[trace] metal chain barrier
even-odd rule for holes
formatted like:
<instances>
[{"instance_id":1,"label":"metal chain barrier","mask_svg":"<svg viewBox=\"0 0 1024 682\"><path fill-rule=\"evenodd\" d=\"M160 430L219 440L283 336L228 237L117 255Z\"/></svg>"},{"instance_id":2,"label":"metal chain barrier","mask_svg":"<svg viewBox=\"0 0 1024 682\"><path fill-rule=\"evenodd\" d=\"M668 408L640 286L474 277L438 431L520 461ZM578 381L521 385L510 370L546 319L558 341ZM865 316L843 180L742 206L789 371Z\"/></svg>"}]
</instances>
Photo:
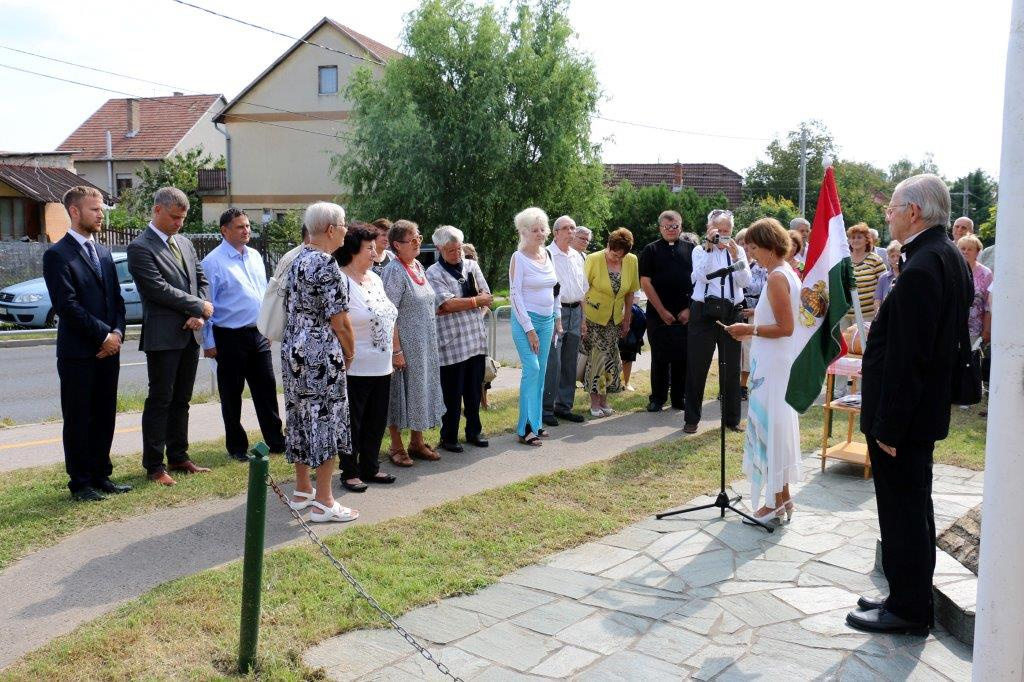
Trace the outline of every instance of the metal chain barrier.
<instances>
[{"instance_id":1,"label":"metal chain barrier","mask_svg":"<svg viewBox=\"0 0 1024 682\"><path fill-rule=\"evenodd\" d=\"M332 553L322 540L302 518L298 511L291 508L288 497L275 482L271 475L267 473L265 481L285 506L307 535L325 557L333 564L359 595L369 603L391 627L395 630L422 656L436 667L439 672L457 682L464 681L452 673L448 667L433 657L429 651L422 645L389 614Z\"/></svg>"}]
</instances>

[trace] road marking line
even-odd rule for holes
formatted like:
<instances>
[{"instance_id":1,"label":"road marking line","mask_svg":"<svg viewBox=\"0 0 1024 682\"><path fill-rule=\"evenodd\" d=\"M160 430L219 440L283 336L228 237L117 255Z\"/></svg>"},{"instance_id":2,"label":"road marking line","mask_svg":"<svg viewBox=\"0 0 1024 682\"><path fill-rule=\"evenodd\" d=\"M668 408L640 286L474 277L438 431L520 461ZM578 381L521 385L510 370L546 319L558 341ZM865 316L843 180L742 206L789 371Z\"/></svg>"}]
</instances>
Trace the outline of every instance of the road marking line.
<instances>
[{"instance_id":1,"label":"road marking line","mask_svg":"<svg viewBox=\"0 0 1024 682\"><path fill-rule=\"evenodd\" d=\"M126 367L143 365L148 364L144 361L140 362L128 363L124 363L119 366L121 367Z\"/></svg>"},{"instance_id":2,"label":"road marking line","mask_svg":"<svg viewBox=\"0 0 1024 682\"><path fill-rule=\"evenodd\" d=\"M51 438L4 445L0 445L0 450L4 450L11 449L58 443L62 442L62 438ZM121 434L132 433L141 431L141 426L115 430L114 434Z\"/></svg>"}]
</instances>

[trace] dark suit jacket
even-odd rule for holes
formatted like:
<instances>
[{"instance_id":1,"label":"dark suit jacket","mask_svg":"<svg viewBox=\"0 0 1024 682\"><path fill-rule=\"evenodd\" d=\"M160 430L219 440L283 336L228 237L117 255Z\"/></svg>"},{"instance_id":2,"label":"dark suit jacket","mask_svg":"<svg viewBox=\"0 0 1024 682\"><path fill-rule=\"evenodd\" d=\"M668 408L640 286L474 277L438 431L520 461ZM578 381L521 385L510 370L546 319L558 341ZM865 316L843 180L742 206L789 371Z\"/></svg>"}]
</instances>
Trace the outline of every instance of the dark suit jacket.
<instances>
[{"instance_id":1,"label":"dark suit jacket","mask_svg":"<svg viewBox=\"0 0 1024 682\"><path fill-rule=\"evenodd\" d=\"M143 307L143 320L140 349L144 351L174 350L185 348L194 336L192 331L183 328L188 317L202 317L203 302L209 299L208 283L190 240L176 235L172 237L182 254L185 264L184 271L166 243L148 226L127 248L128 266L139 292Z\"/></svg>"},{"instance_id":2,"label":"dark suit jacket","mask_svg":"<svg viewBox=\"0 0 1024 682\"><path fill-rule=\"evenodd\" d=\"M58 358L70 359L95 357L108 334L116 330L124 337L125 327L125 305L122 297L115 267L109 250L103 245L95 244L103 276L99 276L93 268L83 247L69 233L45 252L43 259L44 278L55 312L59 316L56 353Z\"/></svg>"},{"instance_id":3,"label":"dark suit jacket","mask_svg":"<svg viewBox=\"0 0 1024 682\"><path fill-rule=\"evenodd\" d=\"M894 284L872 323L863 359L861 430L883 443L897 447L904 443L931 442L945 438L949 432L952 380L957 358L958 322L966 326L966 308L973 299L973 279L961 254L947 237L943 227L935 226L920 233L905 249L906 259Z\"/></svg>"}]
</instances>

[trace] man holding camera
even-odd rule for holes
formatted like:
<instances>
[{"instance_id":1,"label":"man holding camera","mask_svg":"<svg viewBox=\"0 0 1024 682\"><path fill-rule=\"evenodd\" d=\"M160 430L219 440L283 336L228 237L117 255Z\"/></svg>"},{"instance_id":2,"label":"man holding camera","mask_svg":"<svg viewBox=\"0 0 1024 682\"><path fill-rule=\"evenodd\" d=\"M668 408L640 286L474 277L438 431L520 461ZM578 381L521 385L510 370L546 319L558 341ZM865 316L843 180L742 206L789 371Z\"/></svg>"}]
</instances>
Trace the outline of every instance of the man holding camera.
<instances>
[{"instance_id":1,"label":"man holding camera","mask_svg":"<svg viewBox=\"0 0 1024 682\"><path fill-rule=\"evenodd\" d=\"M688 329L684 432L695 434L700 418L706 380L716 346L722 368L719 379L724 420L728 429L742 432L740 400L740 343L726 332L725 327L739 320L739 313L744 297L744 288L750 284L751 276L745 254L732 238L733 214L727 210L717 209L708 214L707 230L704 244L692 251L693 272L692 279L694 284Z\"/></svg>"}]
</instances>

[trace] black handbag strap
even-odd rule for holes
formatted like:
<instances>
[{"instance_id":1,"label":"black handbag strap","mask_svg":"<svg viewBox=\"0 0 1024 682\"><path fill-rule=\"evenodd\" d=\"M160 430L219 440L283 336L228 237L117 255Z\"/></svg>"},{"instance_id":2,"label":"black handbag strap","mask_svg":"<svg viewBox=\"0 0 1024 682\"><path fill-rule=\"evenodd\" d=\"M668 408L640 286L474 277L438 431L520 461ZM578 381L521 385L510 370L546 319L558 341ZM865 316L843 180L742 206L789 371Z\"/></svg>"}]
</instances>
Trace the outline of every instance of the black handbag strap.
<instances>
[{"instance_id":1,"label":"black handbag strap","mask_svg":"<svg viewBox=\"0 0 1024 682\"><path fill-rule=\"evenodd\" d=\"M728 273L729 285L729 301L734 302L734 285L732 272ZM724 293L726 276L724 274L721 278L720 285L721 293ZM726 249L727 266L732 264L730 255ZM709 288L709 283L705 283L705 299L706 301Z\"/></svg>"}]
</instances>

